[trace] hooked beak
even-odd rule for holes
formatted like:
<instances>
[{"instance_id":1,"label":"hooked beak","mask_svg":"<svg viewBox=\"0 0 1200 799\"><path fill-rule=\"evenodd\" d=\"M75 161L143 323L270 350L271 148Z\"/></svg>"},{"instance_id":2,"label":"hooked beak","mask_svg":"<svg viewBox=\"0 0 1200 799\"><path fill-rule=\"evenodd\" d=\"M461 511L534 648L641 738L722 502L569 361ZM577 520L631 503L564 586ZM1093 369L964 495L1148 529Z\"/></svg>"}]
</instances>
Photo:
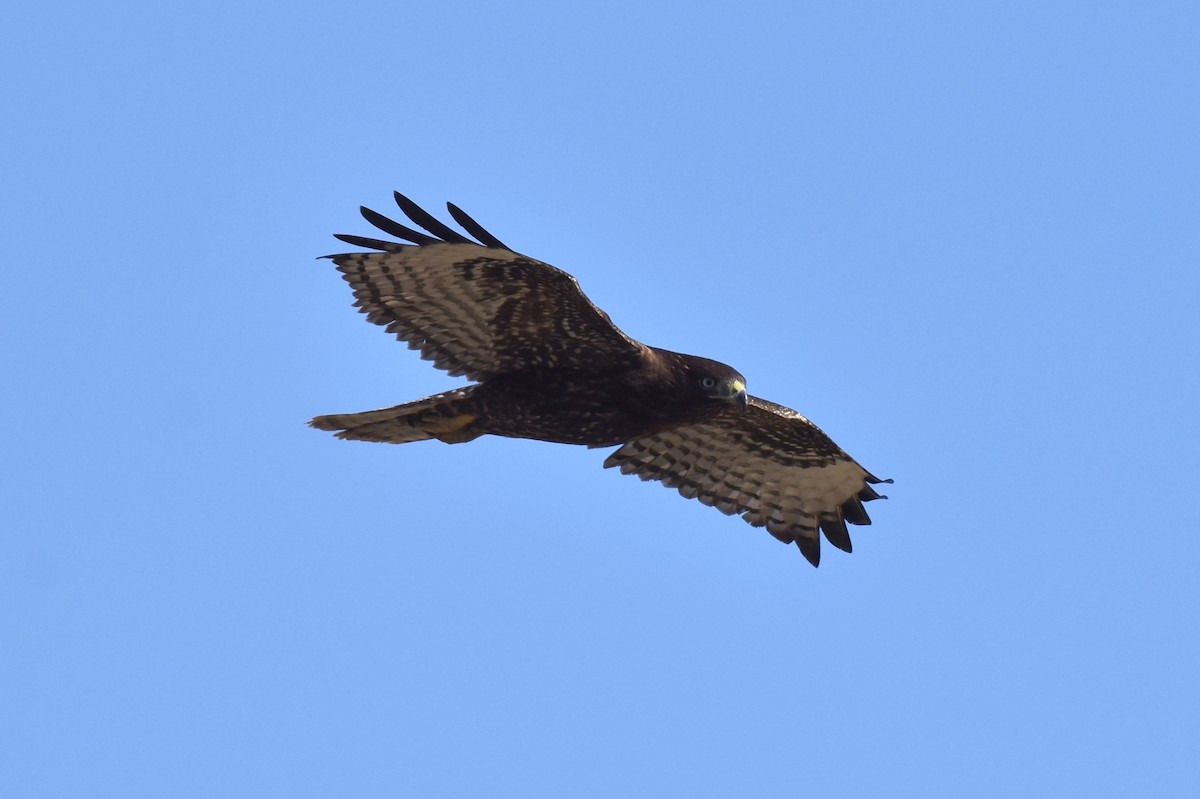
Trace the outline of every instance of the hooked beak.
<instances>
[{"instance_id":1,"label":"hooked beak","mask_svg":"<svg viewBox=\"0 0 1200 799\"><path fill-rule=\"evenodd\" d=\"M730 402L738 405L743 408L748 407L748 397L745 385L741 380L735 380L731 385L732 393L729 398Z\"/></svg>"}]
</instances>

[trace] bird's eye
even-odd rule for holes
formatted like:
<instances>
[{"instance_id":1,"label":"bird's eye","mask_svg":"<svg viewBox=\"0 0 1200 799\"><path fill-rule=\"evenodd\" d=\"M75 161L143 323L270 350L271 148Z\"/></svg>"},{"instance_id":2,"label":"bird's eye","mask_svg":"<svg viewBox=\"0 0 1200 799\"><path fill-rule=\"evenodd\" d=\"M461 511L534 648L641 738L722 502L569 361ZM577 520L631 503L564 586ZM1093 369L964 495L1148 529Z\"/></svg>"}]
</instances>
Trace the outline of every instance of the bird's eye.
<instances>
[{"instance_id":1,"label":"bird's eye","mask_svg":"<svg viewBox=\"0 0 1200 799\"><path fill-rule=\"evenodd\" d=\"M699 382L702 388L709 390L713 389L717 384L717 380L712 377L702 377Z\"/></svg>"}]
</instances>

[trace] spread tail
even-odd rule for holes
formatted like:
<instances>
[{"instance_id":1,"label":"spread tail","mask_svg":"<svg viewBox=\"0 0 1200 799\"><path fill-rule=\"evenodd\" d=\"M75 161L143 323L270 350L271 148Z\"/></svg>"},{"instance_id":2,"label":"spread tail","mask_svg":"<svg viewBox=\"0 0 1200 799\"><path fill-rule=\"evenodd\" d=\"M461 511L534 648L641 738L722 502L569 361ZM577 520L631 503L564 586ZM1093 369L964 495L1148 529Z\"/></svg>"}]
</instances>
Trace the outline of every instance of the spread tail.
<instances>
[{"instance_id":1,"label":"spread tail","mask_svg":"<svg viewBox=\"0 0 1200 799\"><path fill-rule=\"evenodd\" d=\"M476 386L468 386L393 407L357 413L318 416L308 423L314 428L334 432L340 439L393 443L397 444L432 439L437 439L447 443L461 443L478 437L482 432L471 430L477 416L471 396Z\"/></svg>"}]
</instances>

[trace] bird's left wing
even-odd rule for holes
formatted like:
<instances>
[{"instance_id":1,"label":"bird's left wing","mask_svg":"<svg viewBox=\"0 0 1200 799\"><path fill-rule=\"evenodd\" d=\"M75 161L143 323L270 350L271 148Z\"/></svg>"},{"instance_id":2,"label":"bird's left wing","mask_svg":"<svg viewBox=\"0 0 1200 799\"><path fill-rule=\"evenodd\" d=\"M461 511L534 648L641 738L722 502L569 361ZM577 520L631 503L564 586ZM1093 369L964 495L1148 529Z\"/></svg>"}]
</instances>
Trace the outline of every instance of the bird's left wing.
<instances>
[{"instance_id":1,"label":"bird's left wing","mask_svg":"<svg viewBox=\"0 0 1200 799\"><path fill-rule=\"evenodd\" d=\"M746 409L731 406L707 422L685 425L626 443L607 458L604 467L620 467L620 472L658 481L727 514L740 514L751 526L765 526L770 534L784 543L794 543L815 567L820 561L820 530L834 547L851 552L851 543L846 524L871 524L862 502L882 497L870 485L883 482L869 473L812 423L794 410L752 396Z\"/></svg>"}]
</instances>

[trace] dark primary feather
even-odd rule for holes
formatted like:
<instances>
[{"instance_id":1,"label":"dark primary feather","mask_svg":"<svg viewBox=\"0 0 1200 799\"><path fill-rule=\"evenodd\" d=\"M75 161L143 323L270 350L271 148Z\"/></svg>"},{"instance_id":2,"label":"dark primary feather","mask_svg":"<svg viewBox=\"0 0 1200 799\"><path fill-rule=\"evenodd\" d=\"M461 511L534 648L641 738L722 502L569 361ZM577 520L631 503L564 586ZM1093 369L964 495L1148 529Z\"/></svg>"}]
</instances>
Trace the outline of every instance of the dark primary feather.
<instances>
[{"instance_id":1,"label":"dark primary feather","mask_svg":"<svg viewBox=\"0 0 1200 799\"><path fill-rule=\"evenodd\" d=\"M395 200L400 208L410 219L433 235L448 243L475 244L460 233L447 226L406 197L398 192L393 192Z\"/></svg>"},{"instance_id":2,"label":"dark primary feather","mask_svg":"<svg viewBox=\"0 0 1200 799\"><path fill-rule=\"evenodd\" d=\"M471 217L455 205L448 202L447 207L452 217L471 235L487 247L502 249L511 249L485 229Z\"/></svg>"},{"instance_id":3,"label":"dark primary feather","mask_svg":"<svg viewBox=\"0 0 1200 799\"><path fill-rule=\"evenodd\" d=\"M848 553L852 552L852 545L848 530L843 516L829 516L821 519L820 528L829 542L839 549Z\"/></svg>"},{"instance_id":4,"label":"dark primary feather","mask_svg":"<svg viewBox=\"0 0 1200 799\"><path fill-rule=\"evenodd\" d=\"M401 252L406 245L402 245L395 242L391 242L349 234L334 234L334 237L353 246L361 247L389 252ZM338 256L323 256L327 258L334 259Z\"/></svg>"},{"instance_id":5,"label":"dark primary feather","mask_svg":"<svg viewBox=\"0 0 1200 799\"><path fill-rule=\"evenodd\" d=\"M434 236L425 234L408 227L362 205L360 209L361 215L374 226L396 237L418 245L424 245L441 243L441 240Z\"/></svg>"}]
</instances>

